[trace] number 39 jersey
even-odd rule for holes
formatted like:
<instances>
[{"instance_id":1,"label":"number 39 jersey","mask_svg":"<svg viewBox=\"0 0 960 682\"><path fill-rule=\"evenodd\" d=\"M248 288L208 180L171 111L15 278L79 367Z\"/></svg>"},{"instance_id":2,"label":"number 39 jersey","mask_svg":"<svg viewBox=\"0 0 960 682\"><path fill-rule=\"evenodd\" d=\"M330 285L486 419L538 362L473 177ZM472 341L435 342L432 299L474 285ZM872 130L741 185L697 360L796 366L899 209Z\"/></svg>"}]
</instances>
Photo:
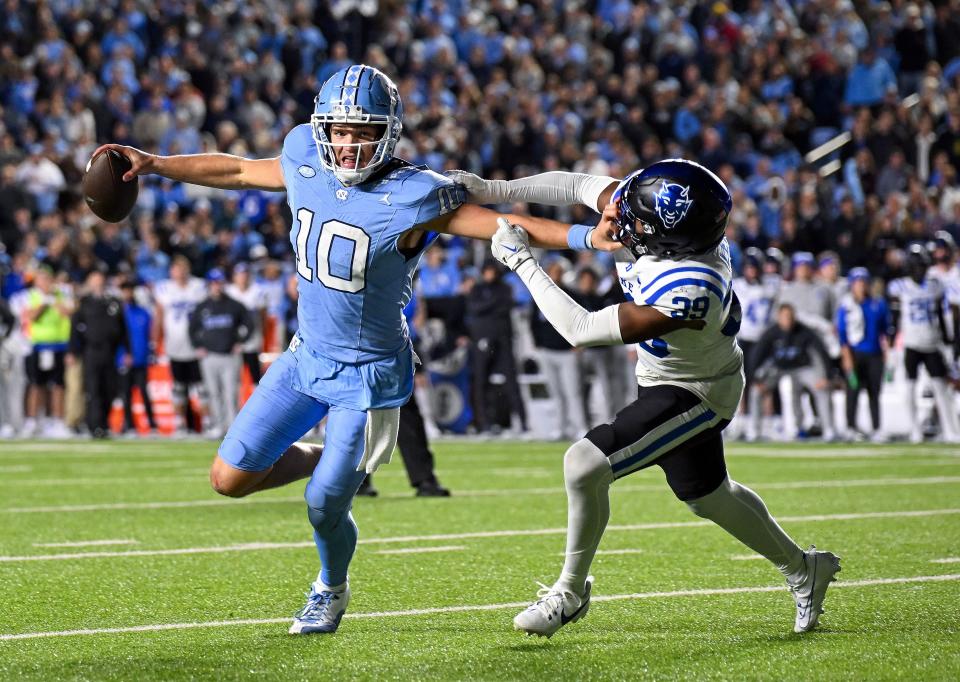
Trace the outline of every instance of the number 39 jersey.
<instances>
[{"instance_id":1,"label":"number 39 jersey","mask_svg":"<svg viewBox=\"0 0 960 682\"><path fill-rule=\"evenodd\" d=\"M921 284L908 277L894 279L887 287L890 298L899 300L899 324L905 347L923 352L930 352L938 349L942 340L938 317L945 295L943 284L936 278L927 277Z\"/></svg>"},{"instance_id":2,"label":"number 39 jersey","mask_svg":"<svg viewBox=\"0 0 960 682\"><path fill-rule=\"evenodd\" d=\"M405 232L459 207L464 200L462 187L435 172L395 159L367 182L347 188L321 167L309 124L294 127L284 141L281 160L288 201L293 217L291 240L296 256L299 295L298 310L299 334L307 347L327 358L343 363L365 363L394 357L409 346L409 334L402 311L412 295L412 278L427 241L414 253L401 253L397 242Z\"/></svg>"},{"instance_id":3,"label":"number 39 jersey","mask_svg":"<svg viewBox=\"0 0 960 682\"><path fill-rule=\"evenodd\" d=\"M739 312L735 310L729 250L725 240L713 252L691 259L676 261L644 255L638 261L625 249L617 252L617 268L624 294L638 305L650 305L665 315L706 322L702 330L683 329L637 344L637 377L640 385L672 384L683 387L697 395L712 409L724 418L730 419L737 410L744 384L742 353L735 340Z\"/></svg>"}]
</instances>

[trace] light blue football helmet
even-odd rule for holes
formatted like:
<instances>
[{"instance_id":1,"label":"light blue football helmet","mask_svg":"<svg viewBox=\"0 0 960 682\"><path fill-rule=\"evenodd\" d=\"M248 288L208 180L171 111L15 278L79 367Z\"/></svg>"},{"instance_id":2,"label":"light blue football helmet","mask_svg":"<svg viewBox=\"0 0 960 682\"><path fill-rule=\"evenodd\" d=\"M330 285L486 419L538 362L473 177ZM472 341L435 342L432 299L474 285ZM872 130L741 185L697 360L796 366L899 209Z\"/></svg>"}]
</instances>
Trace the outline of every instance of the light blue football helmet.
<instances>
[{"instance_id":1,"label":"light blue football helmet","mask_svg":"<svg viewBox=\"0 0 960 682\"><path fill-rule=\"evenodd\" d=\"M315 99L315 108L310 122L322 167L334 174L343 185L348 186L362 183L391 159L402 130L403 109L398 89L391 79L374 67L356 63L337 72L324 83ZM358 148L366 144L376 144L376 150L370 162L363 168L352 169L342 168L337 164L335 149L328 136L329 126L334 123L353 124L375 124L384 126L384 135L376 142L353 144Z\"/></svg>"}]
</instances>

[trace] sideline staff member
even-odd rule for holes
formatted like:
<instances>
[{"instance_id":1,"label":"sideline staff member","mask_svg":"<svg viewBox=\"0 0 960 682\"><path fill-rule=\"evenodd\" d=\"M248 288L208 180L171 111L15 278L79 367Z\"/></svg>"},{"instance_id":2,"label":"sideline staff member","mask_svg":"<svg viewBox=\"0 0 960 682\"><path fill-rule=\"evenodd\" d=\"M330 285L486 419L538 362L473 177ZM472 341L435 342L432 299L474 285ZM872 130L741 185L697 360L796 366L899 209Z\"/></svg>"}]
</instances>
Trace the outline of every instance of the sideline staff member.
<instances>
[{"instance_id":1,"label":"sideline staff member","mask_svg":"<svg viewBox=\"0 0 960 682\"><path fill-rule=\"evenodd\" d=\"M110 407L117 392L118 378L116 364L117 351L121 347L129 348L128 334L121 300L107 293L105 274L96 270L87 277L87 294L81 300L73 317L70 345L71 354L83 358L83 370L86 422L93 438L106 438L109 434L108 420ZM125 356L124 363L129 364L129 356Z\"/></svg>"}]
</instances>

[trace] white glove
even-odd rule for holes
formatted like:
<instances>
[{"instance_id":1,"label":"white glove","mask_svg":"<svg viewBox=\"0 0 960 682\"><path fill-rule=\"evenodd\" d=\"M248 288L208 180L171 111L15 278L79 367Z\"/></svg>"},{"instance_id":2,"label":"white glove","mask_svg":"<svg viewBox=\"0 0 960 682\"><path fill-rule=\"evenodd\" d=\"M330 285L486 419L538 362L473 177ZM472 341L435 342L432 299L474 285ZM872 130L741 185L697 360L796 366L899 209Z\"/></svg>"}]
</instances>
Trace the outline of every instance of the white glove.
<instances>
[{"instance_id":1,"label":"white glove","mask_svg":"<svg viewBox=\"0 0 960 682\"><path fill-rule=\"evenodd\" d=\"M507 182L503 180L487 180L477 175L461 170L446 171L445 176L457 183L463 185L467 192L471 201L480 204L491 204L502 203L509 200Z\"/></svg>"},{"instance_id":2,"label":"white glove","mask_svg":"<svg viewBox=\"0 0 960 682\"><path fill-rule=\"evenodd\" d=\"M529 248L529 237L526 231L520 225L512 225L505 218L501 217L497 220L499 227L491 242L491 252L496 259L511 270L516 271L524 262L534 260Z\"/></svg>"}]
</instances>

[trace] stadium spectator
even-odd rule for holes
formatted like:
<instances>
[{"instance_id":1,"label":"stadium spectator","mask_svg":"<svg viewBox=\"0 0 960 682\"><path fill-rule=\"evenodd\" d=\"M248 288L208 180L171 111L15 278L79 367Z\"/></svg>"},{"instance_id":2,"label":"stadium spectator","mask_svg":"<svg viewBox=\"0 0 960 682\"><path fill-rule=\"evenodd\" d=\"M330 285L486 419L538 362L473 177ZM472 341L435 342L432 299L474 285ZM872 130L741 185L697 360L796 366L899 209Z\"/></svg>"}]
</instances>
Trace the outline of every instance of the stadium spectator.
<instances>
[{"instance_id":1,"label":"stadium spectator","mask_svg":"<svg viewBox=\"0 0 960 682\"><path fill-rule=\"evenodd\" d=\"M534 344L537 351L536 357L541 373L545 378L554 407L552 412L556 416L558 431L551 436L556 440L580 439L586 432L586 407L584 398L583 383L579 354L546 319L539 307L533 304L530 316L530 325ZM549 277L569 295L574 293L563 284L565 276L570 270L570 262L558 257L549 262L545 270Z\"/></svg>"},{"instance_id":2,"label":"stadium spectator","mask_svg":"<svg viewBox=\"0 0 960 682\"><path fill-rule=\"evenodd\" d=\"M152 317L148 309L140 305L135 298L136 288L134 280L127 277L120 286L124 317L127 327L128 346L118 349L116 361L120 379L124 410L123 433L135 431L136 425L133 415L133 388L138 389L151 434L156 434L158 426L154 414L152 400L148 390L148 369L153 350L151 341ZM124 357L129 356L129 362Z\"/></svg>"},{"instance_id":3,"label":"stadium spectator","mask_svg":"<svg viewBox=\"0 0 960 682\"><path fill-rule=\"evenodd\" d=\"M750 395L751 402L749 410L751 421L746 437L751 440L762 436L760 419L761 415L760 400L765 393L775 390L785 376L791 379L791 407L799 437L805 436L803 415L801 407L801 392L805 389L811 392L815 399L817 411L823 425L823 439L830 441L836 437L833 428L828 379L832 363L822 342L816 333L798 321L793 306L787 302L778 306L776 323L757 342L751 353L754 385Z\"/></svg>"},{"instance_id":4,"label":"stadium spectator","mask_svg":"<svg viewBox=\"0 0 960 682\"><path fill-rule=\"evenodd\" d=\"M194 429L199 432L202 427L200 416L195 414L191 402L191 388L201 383L202 379L196 351L191 341L189 329L189 318L195 308L206 296L206 288L203 281L190 275L191 262L183 255L177 255L172 259L169 272L170 278L157 283L154 288L156 310L153 317L155 346L162 347L169 360L173 384L173 401L178 420L174 428L181 434Z\"/></svg>"},{"instance_id":5,"label":"stadium spectator","mask_svg":"<svg viewBox=\"0 0 960 682\"><path fill-rule=\"evenodd\" d=\"M19 320L6 300L0 297L0 438L9 439L19 434L23 427L23 399L25 388L25 378L23 374L23 355Z\"/></svg>"},{"instance_id":6,"label":"stadium spectator","mask_svg":"<svg viewBox=\"0 0 960 682\"><path fill-rule=\"evenodd\" d=\"M83 386L85 402L85 418L90 434L95 438L106 438L109 433L109 415L113 400L118 391L117 356L119 350L130 346L122 302L107 292L105 274L95 270L87 278L85 287L86 293L80 300L71 320L70 353L73 357L81 359L83 368ZM130 362L129 356L124 352L122 363L128 366Z\"/></svg>"},{"instance_id":7,"label":"stadium spectator","mask_svg":"<svg viewBox=\"0 0 960 682\"><path fill-rule=\"evenodd\" d=\"M28 338L33 350L27 361L27 372L29 383L27 399L27 418L24 431L28 435L41 434L45 436L62 438L68 435L64 420L64 366L70 338L70 319L74 309L72 299L64 289L58 287L49 268L41 267L36 270L34 287L28 293L26 303L26 317L28 325ZM38 422L42 408L46 418L44 422Z\"/></svg>"},{"instance_id":8,"label":"stadium spectator","mask_svg":"<svg viewBox=\"0 0 960 682\"><path fill-rule=\"evenodd\" d=\"M480 278L467 295L465 316L471 342L472 366L472 386L475 426L479 433L491 432L496 434L511 426L511 417L516 416L522 431L527 431L526 411L520 393L513 347L513 331L511 315L513 294L510 285L504 280L501 266L490 258L483 265Z\"/></svg>"},{"instance_id":9,"label":"stadium spectator","mask_svg":"<svg viewBox=\"0 0 960 682\"><path fill-rule=\"evenodd\" d=\"M587 421L598 423L613 419L617 412L632 400L626 401L625 396L633 393L633 380L632 363L628 357L625 345L586 347L580 351L581 368L586 381L592 381L599 404L600 413ZM618 285L613 285L617 291L600 292L601 280L596 270L590 266L584 266L579 269L576 279L576 293L574 297L587 311L597 311L624 300ZM629 375L623 371L625 367L631 367ZM589 403L585 406L590 413Z\"/></svg>"},{"instance_id":10,"label":"stadium spectator","mask_svg":"<svg viewBox=\"0 0 960 682\"><path fill-rule=\"evenodd\" d=\"M886 437L881 430L880 398L885 362L885 338L891 327L888 308L884 300L873 297L870 291L871 276L865 268L855 268L849 273L850 293L842 300L837 312L837 326L841 349L841 366L847 379L846 420L849 435L861 438L868 437L857 425L857 411L861 389L866 389L869 403L872 428L869 438L877 442L883 442Z\"/></svg>"},{"instance_id":11,"label":"stadium spectator","mask_svg":"<svg viewBox=\"0 0 960 682\"><path fill-rule=\"evenodd\" d=\"M207 437L218 439L224 435L232 422L237 410L241 364L241 348L251 334L252 324L248 310L244 305L225 294L226 277L222 271L215 269L206 274L210 293L189 313L189 334L190 340L200 360L201 375L206 388L210 417L210 425L206 432Z\"/></svg>"},{"instance_id":12,"label":"stadium spectator","mask_svg":"<svg viewBox=\"0 0 960 682\"><path fill-rule=\"evenodd\" d=\"M925 434L918 416L916 400L916 384L921 363L929 375L943 437L947 442L960 442L960 427L957 422L952 389L947 383L948 371L941 348L949 337L946 324L944 307L946 292L942 281L930 274L931 257L924 245L914 243L906 254L906 276L895 279L888 286L894 325L903 334L904 362L907 378L907 413L910 423L910 441L916 443L923 442Z\"/></svg>"},{"instance_id":13,"label":"stadium spectator","mask_svg":"<svg viewBox=\"0 0 960 682\"><path fill-rule=\"evenodd\" d=\"M243 361L254 384L258 384L262 375L260 359L260 354L264 348L264 332L267 322L267 303L265 294L262 287L252 279L248 263L242 262L234 266L231 284L227 286L226 291L227 296L241 303L247 310L251 327L249 336L241 348Z\"/></svg>"}]
</instances>

